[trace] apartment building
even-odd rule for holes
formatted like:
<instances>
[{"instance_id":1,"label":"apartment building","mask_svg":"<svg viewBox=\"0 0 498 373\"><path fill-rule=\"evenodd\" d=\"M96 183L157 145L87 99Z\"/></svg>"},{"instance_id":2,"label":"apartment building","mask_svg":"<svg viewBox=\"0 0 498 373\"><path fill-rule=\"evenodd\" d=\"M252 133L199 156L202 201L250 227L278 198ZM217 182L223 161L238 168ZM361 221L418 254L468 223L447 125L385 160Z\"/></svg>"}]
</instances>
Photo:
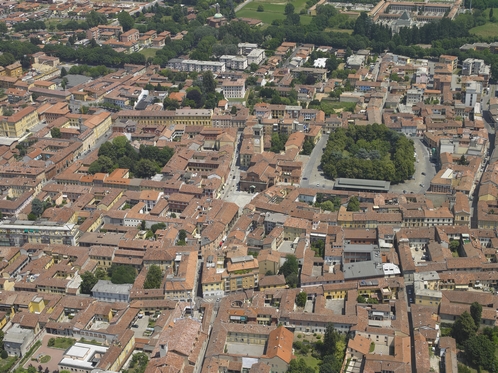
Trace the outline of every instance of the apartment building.
<instances>
[{"instance_id":1,"label":"apartment building","mask_svg":"<svg viewBox=\"0 0 498 373\"><path fill-rule=\"evenodd\" d=\"M5 220L0 222L0 246L21 246L27 243L56 244L63 244L72 246L76 246L81 233L75 224L62 224L52 221L39 221L19 220L14 219L10 220Z\"/></svg>"},{"instance_id":2,"label":"apartment building","mask_svg":"<svg viewBox=\"0 0 498 373\"><path fill-rule=\"evenodd\" d=\"M0 133L2 136L17 138L21 137L28 131L38 123L38 114L36 108L32 106L29 106L12 115L8 117L3 117L0 121L1 128Z\"/></svg>"},{"instance_id":3,"label":"apartment building","mask_svg":"<svg viewBox=\"0 0 498 373\"><path fill-rule=\"evenodd\" d=\"M259 274L259 265L257 259L253 258L253 256L244 256L240 257L231 258L230 262L227 265L227 269L228 275L224 276L225 284L225 293L228 293L243 290L256 288L258 286Z\"/></svg>"},{"instance_id":4,"label":"apartment building","mask_svg":"<svg viewBox=\"0 0 498 373\"><path fill-rule=\"evenodd\" d=\"M238 79L236 80L224 80L222 84L223 93L225 98L229 99L234 98L244 98L246 93L245 84L246 79Z\"/></svg>"},{"instance_id":5,"label":"apartment building","mask_svg":"<svg viewBox=\"0 0 498 373\"><path fill-rule=\"evenodd\" d=\"M224 62L212 61L185 60L179 59L172 59L168 62L167 67L175 70L189 72L195 71L198 72L211 71L214 73L220 73L226 71L226 66Z\"/></svg>"},{"instance_id":6,"label":"apartment building","mask_svg":"<svg viewBox=\"0 0 498 373\"><path fill-rule=\"evenodd\" d=\"M120 35L120 41L123 42L134 42L139 40L139 31L136 29L130 29L129 31L125 32Z\"/></svg>"},{"instance_id":7,"label":"apartment building","mask_svg":"<svg viewBox=\"0 0 498 373\"><path fill-rule=\"evenodd\" d=\"M264 49L253 49L248 53L247 58L248 65L250 65L254 63L258 65L262 63L266 57Z\"/></svg>"}]
</instances>

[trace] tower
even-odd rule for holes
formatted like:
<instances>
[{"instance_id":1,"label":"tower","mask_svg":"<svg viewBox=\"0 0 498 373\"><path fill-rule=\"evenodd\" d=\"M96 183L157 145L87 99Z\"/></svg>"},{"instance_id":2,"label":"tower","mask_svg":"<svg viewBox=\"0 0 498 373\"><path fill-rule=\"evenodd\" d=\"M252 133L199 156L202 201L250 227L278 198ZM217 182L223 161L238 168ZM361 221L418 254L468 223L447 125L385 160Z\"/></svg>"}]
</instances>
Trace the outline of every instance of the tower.
<instances>
[{"instance_id":1,"label":"tower","mask_svg":"<svg viewBox=\"0 0 498 373\"><path fill-rule=\"evenodd\" d=\"M263 131L263 127L261 124L257 124L253 126L253 137L254 151L258 153L263 153L264 147Z\"/></svg>"}]
</instances>

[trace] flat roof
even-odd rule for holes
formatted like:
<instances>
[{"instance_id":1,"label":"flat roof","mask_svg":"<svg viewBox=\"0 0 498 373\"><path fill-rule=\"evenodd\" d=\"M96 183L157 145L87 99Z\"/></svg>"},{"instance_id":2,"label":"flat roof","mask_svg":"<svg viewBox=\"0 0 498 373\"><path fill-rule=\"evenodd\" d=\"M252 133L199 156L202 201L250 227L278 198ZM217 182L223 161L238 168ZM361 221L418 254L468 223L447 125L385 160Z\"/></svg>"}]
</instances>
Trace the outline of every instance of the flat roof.
<instances>
[{"instance_id":1,"label":"flat roof","mask_svg":"<svg viewBox=\"0 0 498 373\"><path fill-rule=\"evenodd\" d=\"M341 178L337 178L334 185L334 189L345 189L366 190L389 191L390 185L390 181L379 180L363 179Z\"/></svg>"},{"instance_id":2,"label":"flat roof","mask_svg":"<svg viewBox=\"0 0 498 373\"><path fill-rule=\"evenodd\" d=\"M104 280L98 280L97 284L95 284L91 291L95 293L121 294L128 295L133 285L131 284L114 284L110 281Z\"/></svg>"}]
</instances>

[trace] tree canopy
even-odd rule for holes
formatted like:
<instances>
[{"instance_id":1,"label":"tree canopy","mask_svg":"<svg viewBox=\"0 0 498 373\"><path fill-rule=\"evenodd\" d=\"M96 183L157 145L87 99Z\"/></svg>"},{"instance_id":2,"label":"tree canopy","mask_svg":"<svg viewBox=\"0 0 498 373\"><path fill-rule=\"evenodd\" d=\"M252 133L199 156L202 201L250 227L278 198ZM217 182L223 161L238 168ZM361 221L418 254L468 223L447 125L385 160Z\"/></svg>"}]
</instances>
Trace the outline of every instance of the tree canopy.
<instances>
[{"instance_id":1,"label":"tree canopy","mask_svg":"<svg viewBox=\"0 0 498 373\"><path fill-rule=\"evenodd\" d=\"M301 291L296 297L296 301L295 301L297 306L300 307L304 307L306 304L307 297L307 293L303 291Z\"/></svg>"},{"instance_id":2,"label":"tree canopy","mask_svg":"<svg viewBox=\"0 0 498 373\"><path fill-rule=\"evenodd\" d=\"M162 281L162 272L160 267L156 265L151 265L148 270L146 278L144 284L144 289L159 289L161 285Z\"/></svg>"},{"instance_id":3,"label":"tree canopy","mask_svg":"<svg viewBox=\"0 0 498 373\"><path fill-rule=\"evenodd\" d=\"M299 269L297 259L294 255L288 254L285 262L280 268L279 273L284 275L287 284L292 287L296 287L298 282L298 277L297 277Z\"/></svg>"},{"instance_id":4,"label":"tree canopy","mask_svg":"<svg viewBox=\"0 0 498 373\"><path fill-rule=\"evenodd\" d=\"M455 339L458 344L462 345L471 338L475 335L475 324L473 319L469 312L465 311L458 317L452 327L452 335Z\"/></svg>"},{"instance_id":5,"label":"tree canopy","mask_svg":"<svg viewBox=\"0 0 498 373\"><path fill-rule=\"evenodd\" d=\"M126 32L133 28L134 23L134 19L133 18L129 13L125 11L121 11L117 16L119 24L123 27L123 31Z\"/></svg>"},{"instance_id":6,"label":"tree canopy","mask_svg":"<svg viewBox=\"0 0 498 373\"><path fill-rule=\"evenodd\" d=\"M479 366L491 372L494 372L496 368L495 347L491 341L489 340L487 336L481 334L473 336L468 340L464 343L465 349L465 355L470 363L474 366L479 367Z\"/></svg>"},{"instance_id":7,"label":"tree canopy","mask_svg":"<svg viewBox=\"0 0 498 373\"><path fill-rule=\"evenodd\" d=\"M383 125L373 124L374 125L360 126L350 125L347 129L339 128L330 135L321 160L321 165L326 176L334 179L339 177L380 180L387 180L395 183L404 181L412 176L415 171L414 162L415 164L413 141Z\"/></svg>"},{"instance_id":8,"label":"tree canopy","mask_svg":"<svg viewBox=\"0 0 498 373\"><path fill-rule=\"evenodd\" d=\"M141 145L138 152L132 147L128 140L123 136L114 138L113 142L107 142L102 145L99 150L99 158L90 165L88 172L92 174L99 172L108 173L117 168L129 169L136 177L143 178L149 178L155 175L169 160L173 154L173 149L168 147L160 148L153 146Z\"/></svg>"},{"instance_id":9,"label":"tree canopy","mask_svg":"<svg viewBox=\"0 0 498 373\"><path fill-rule=\"evenodd\" d=\"M109 268L109 272L111 279L112 284L133 284L137 275L137 272L135 268L129 265L118 265L114 264Z\"/></svg>"},{"instance_id":10,"label":"tree canopy","mask_svg":"<svg viewBox=\"0 0 498 373\"><path fill-rule=\"evenodd\" d=\"M476 332L481 324L482 308L482 305L477 302L473 302L471 305L470 310L470 314L475 324Z\"/></svg>"},{"instance_id":11,"label":"tree canopy","mask_svg":"<svg viewBox=\"0 0 498 373\"><path fill-rule=\"evenodd\" d=\"M91 272L87 271L80 275L82 280L80 287L80 292L83 294L91 294L92 289L98 281L98 280L95 275Z\"/></svg>"},{"instance_id":12,"label":"tree canopy","mask_svg":"<svg viewBox=\"0 0 498 373\"><path fill-rule=\"evenodd\" d=\"M37 217L41 216L44 210L44 206L43 202L39 199L38 198L34 198L32 201L32 206L31 213L35 215Z\"/></svg>"}]
</instances>

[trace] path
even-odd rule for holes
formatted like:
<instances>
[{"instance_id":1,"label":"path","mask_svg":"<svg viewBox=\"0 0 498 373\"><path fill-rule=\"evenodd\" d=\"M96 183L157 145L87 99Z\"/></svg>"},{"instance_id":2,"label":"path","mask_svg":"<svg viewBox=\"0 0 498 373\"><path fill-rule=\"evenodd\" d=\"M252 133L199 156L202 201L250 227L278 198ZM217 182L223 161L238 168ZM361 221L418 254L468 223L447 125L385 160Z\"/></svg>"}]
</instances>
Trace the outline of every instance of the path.
<instances>
[{"instance_id":1,"label":"path","mask_svg":"<svg viewBox=\"0 0 498 373\"><path fill-rule=\"evenodd\" d=\"M247 0L237 6L234 10L235 13L239 11L246 5L253 1L254 0Z\"/></svg>"}]
</instances>

